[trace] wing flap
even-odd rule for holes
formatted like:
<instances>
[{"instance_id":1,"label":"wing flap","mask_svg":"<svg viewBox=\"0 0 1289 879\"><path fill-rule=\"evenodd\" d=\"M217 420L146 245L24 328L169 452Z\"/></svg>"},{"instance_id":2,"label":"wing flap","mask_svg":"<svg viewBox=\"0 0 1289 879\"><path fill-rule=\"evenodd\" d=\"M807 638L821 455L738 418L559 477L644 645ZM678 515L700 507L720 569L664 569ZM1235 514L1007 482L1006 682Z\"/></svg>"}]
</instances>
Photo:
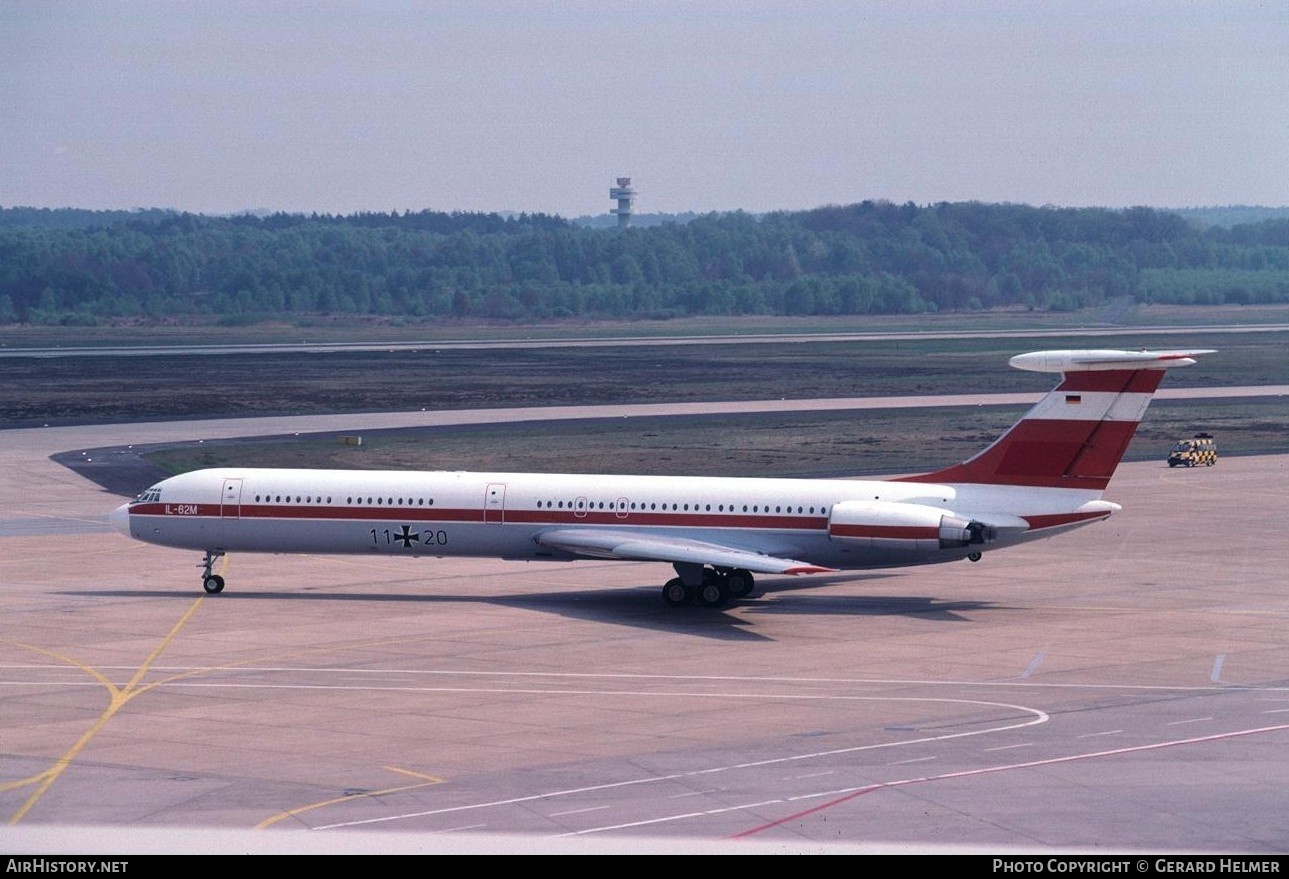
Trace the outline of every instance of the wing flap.
<instances>
[{"instance_id":1,"label":"wing flap","mask_svg":"<svg viewBox=\"0 0 1289 879\"><path fill-rule=\"evenodd\" d=\"M581 556L629 561L656 561L687 563L744 569L759 573L799 574L834 572L833 568L823 567L806 562L708 542L622 530L554 529L540 533L535 539L541 545Z\"/></svg>"}]
</instances>

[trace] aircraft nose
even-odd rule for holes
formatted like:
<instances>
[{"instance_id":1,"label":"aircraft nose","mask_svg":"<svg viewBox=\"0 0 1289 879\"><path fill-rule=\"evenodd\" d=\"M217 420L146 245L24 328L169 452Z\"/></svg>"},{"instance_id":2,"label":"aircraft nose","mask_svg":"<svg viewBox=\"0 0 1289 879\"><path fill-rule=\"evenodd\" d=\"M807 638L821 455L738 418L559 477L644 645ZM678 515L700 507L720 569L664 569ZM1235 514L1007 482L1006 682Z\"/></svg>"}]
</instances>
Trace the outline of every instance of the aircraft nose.
<instances>
[{"instance_id":1,"label":"aircraft nose","mask_svg":"<svg viewBox=\"0 0 1289 879\"><path fill-rule=\"evenodd\" d=\"M109 522L112 527L119 532L127 536L132 536L130 529L129 514L129 504L123 504L112 511L109 515Z\"/></svg>"}]
</instances>

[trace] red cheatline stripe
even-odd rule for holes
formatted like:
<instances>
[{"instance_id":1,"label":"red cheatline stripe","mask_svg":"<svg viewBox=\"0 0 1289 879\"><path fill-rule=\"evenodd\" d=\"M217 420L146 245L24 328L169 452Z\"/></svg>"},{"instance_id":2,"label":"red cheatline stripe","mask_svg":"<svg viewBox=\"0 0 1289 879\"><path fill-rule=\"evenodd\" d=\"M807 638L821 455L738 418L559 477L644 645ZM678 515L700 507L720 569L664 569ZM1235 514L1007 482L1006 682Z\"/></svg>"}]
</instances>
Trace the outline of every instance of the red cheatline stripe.
<instances>
[{"instance_id":1,"label":"red cheatline stripe","mask_svg":"<svg viewBox=\"0 0 1289 879\"><path fill-rule=\"evenodd\" d=\"M827 529L832 536L848 538L938 539L938 528L923 526L835 525L830 528L826 517L804 517L684 514L634 514L619 518L608 512L576 516L570 511L505 511L506 524L619 526L628 527L673 527L821 531ZM371 508L269 507L259 506L250 511L244 506L240 519L250 521L343 520L361 522L388 522L392 520L427 523L482 523L484 513L479 510ZM1089 512L1024 517L1032 528L1047 528L1110 515L1106 512ZM221 516L218 505L200 505L197 514L169 515L155 511L139 511L137 504L130 515L158 517L169 520L238 518Z\"/></svg>"},{"instance_id":2,"label":"red cheatline stripe","mask_svg":"<svg viewBox=\"0 0 1289 879\"><path fill-rule=\"evenodd\" d=\"M507 510L490 512L490 521L538 526L561 525L584 525L638 527L654 526L684 528L772 529L790 531L824 531L828 524L827 516L792 516L765 514L630 512L624 516L606 510L577 515L571 510ZM231 511L223 516L219 504L196 505L195 513L164 513L165 504L142 504L131 507L131 516L152 516L171 521L203 518L269 522L314 520L367 522L480 523L484 521L484 512L478 509L451 509L443 507L342 507L242 505L239 515ZM182 505L171 504L173 510Z\"/></svg>"}]
</instances>

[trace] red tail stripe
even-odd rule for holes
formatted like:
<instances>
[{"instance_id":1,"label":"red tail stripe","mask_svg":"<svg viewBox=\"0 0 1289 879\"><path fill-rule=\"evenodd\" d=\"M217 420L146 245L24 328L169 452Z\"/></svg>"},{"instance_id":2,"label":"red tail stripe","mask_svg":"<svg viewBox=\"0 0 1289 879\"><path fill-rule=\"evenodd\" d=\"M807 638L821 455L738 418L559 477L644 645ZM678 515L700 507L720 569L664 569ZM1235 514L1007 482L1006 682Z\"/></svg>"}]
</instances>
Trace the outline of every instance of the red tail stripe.
<instances>
[{"instance_id":1,"label":"red tail stripe","mask_svg":"<svg viewBox=\"0 0 1289 879\"><path fill-rule=\"evenodd\" d=\"M1137 427L1137 422L1108 422L1043 419L1027 419L1019 422L999 441L969 461L932 473L907 478L902 481L921 482L976 483L1104 490Z\"/></svg>"},{"instance_id":2,"label":"red tail stripe","mask_svg":"<svg viewBox=\"0 0 1289 879\"><path fill-rule=\"evenodd\" d=\"M1165 370L1104 370L1100 371L1081 371L1065 373L1063 380L1057 390L1063 392L1069 391L1084 392L1120 392L1153 394L1165 374Z\"/></svg>"},{"instance_id":3,"label":"red tail stripe","mask_svg":"<svg viewBox=\"0 0 1289 879\"><path fill-rule=\"evenodd\" d=\"M1105 490L1137 427L1137 422L1088 419L1037 418L1028 413L996 442L968 461L934 472L905 478L900 481L987 484ZM1066 371L1060 384L1044 401L1063 395L1067 404L1080 403L1084 393L1152 395L1165 375L1163 369ZM1030 411L1054 414L1041 403Z\"/></svg>"}]
</instances>

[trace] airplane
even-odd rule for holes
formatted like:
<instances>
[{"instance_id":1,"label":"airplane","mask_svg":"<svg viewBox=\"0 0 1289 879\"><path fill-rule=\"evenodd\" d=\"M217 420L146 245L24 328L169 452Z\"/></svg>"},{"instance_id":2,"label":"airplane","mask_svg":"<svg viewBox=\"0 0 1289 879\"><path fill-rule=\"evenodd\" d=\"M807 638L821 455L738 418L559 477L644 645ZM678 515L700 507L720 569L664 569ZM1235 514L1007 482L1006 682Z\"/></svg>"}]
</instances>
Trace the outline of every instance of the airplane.
<instances>
[{"instance_id":1,"label":"airplane","mask_svg":"<svg viewBox=\"0 0 1289 879\"><path fill-rule=\"evenodd\" d=\"M988 552L1056 535L1106 519L1122 507L1101 497L1167 369L1191 365L1214 349L1170 351L1042 350L1013 356L1008 363L1019 369L1062 374L1062 380L992 444L966 461L932 472L873 480L561 474L491 472L326 470L222 467L186 472L160 481L110 513L111 524L125 535L152 544L204 552L202 584L207 593L220 593L226 585L212 565L228 552L348 554L493 558L536 561L603 559L670 563L676 574L661 589L666 605L720 607L753 592L755 574L798 575L979 560Z\"/></svg>"}]
</instances>

